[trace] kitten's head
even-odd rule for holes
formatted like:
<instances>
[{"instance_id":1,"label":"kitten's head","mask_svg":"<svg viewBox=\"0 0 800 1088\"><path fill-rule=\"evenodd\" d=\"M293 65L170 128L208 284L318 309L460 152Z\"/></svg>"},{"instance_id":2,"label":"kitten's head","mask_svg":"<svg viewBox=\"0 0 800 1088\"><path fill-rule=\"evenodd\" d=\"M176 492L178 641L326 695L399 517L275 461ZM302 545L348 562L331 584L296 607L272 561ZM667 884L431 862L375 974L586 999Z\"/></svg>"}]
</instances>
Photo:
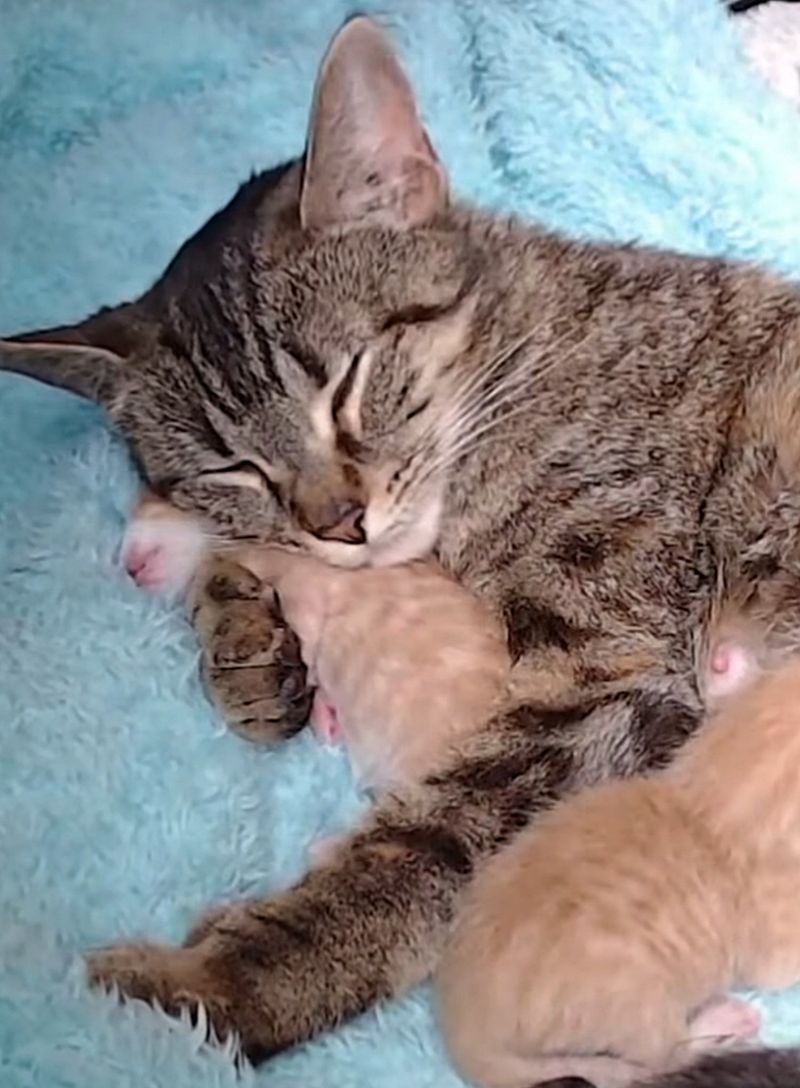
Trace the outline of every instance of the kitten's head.
<instances>
[{"instance_id":1,"label":"kitten's head","mask_svg":"<svg viewBox=\"0 0 800 1088\"><path fill-rule=\"evenodd\" d=\"M295 541L342 565L397 562L428 553L435 543L447 479L472 388L459 362L471 340L479 263L456 216L449 215L445 174L420 122L410 85L382 35L366 18L349 22L332 43L320 70L305 160L275 177L246 230L233 230L218 249L215 265L202 276L181 277L153 332L124 360L105 349L3 345L0 358L6 365L100 400L130 442L153 489L182 508L196 512L226 536ZM191 270L192 242L181 259Z\"/></svg>"}]
</instances>

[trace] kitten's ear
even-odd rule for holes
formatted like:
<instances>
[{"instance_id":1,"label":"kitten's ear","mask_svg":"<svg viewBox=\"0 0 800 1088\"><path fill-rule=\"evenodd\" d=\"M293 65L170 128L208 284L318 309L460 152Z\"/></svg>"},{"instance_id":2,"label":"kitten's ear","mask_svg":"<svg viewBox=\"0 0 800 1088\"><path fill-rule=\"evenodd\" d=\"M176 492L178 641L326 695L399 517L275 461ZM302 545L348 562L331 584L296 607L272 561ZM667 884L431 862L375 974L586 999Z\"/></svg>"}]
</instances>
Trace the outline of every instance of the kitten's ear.
<instances>
[{"instance_id":1,"label":"kitten's ear","mask_svg":"<svg viewBox=\"0 0 800 1088\"><path fill-rule=\"evenodd\" d=\"M107 349L82 344L49 342L18 342L0 339L0 369L19 373L47 384L65 389L105 406L109 406L121 384L125 365L122 357Z\"/></svg>"},{"instance_id":2,"label":"kitten's ear","mask_svg":"<svg viewBox=\"0 0 800 1088\"><path fill-rule=\"evenodd\" d=\"M430 220L447 205L447 182L445 172L419 119L413 90L391 47L374 22L358 16L347 23L334 38L323 61L316 84L307 148L300 210L303 227L377 223L401 229L420 225Z\"/></svg>"}]
</instances>

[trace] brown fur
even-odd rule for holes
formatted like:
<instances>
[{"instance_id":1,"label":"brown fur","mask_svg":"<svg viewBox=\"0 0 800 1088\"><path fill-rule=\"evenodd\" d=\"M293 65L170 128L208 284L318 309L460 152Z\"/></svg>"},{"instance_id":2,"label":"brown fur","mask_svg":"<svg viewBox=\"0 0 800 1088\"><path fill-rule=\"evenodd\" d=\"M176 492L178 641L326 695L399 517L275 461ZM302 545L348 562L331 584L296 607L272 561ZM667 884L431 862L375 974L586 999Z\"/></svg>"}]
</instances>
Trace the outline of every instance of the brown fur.
<instances>
[{"instance_id":1,"label":"brown fur","mask_svg":"<svg viewBox=\"0 0 800 1088\"><path fill-rule=\"evenodd\" d=\"M255 1060L304 1040L426 977L436 965L461 895L490 856L567 790L665 763L703 718L693 658L712 610L730 597L789 647L800 629L800 492L798 480L800 297L796 287L754 267L645 249L571 241L531 225L450 203L405 75L373 25L356 18L335 38L316 99L310 158L252 180L179 254L156 286L130 308L93 319L68 338L85 346L66 361L54 346L66 331L45 333L41 352L0 344L3 365L98 397L131 444L150 486L178 506L206 518L221 537L295 544L342 565L372 565L412 560L434 548L443 567L506 621L514 697L435 774L382 800L348 848L283 895L217 911L185 950L123 945L91 958L92 978L174 1009L202 999L220 1029L235 1027ZM223 557L204 569L194 594L204 636L205 672L227 717L274 738L284 717L294 729L306 679L295 640L276 636L281 612L254 608L255 580ZM327 192L324 163L338 163ZM363 519L363 543L347 535Z\"/></svg>"},{"instance_id":2,"label":"brown fur","mask_svg":"<svg viewBox=\"0 0 800 1088\"><path fill-rule=\"evenodd\" d=\"M691 1014L731 986L784 987L800 979L800 944L795 917L800 871L800 665L793 661L734 700L685 746L670 768L654 776L598 786L555 808L523 833L481 873L468 895L438 976L441 1019L454 1061L469 1080L491 1088L522 1088L553 1076L584 1076L599 1085L625 1084L638 1076L679 1067L690 1059Z\"/></svg>"}]
</instances>

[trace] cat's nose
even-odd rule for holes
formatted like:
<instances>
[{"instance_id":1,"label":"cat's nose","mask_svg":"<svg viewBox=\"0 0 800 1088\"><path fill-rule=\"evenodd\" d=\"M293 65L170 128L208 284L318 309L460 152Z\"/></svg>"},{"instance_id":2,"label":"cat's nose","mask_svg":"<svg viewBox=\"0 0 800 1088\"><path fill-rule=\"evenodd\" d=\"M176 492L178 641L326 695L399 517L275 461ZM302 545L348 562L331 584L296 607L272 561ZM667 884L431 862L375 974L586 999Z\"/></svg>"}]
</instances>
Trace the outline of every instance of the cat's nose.
<instances>
[{"instance_id":1,"label":"cat's nose","mask_svg":"<svg viewBox=\"0 0 800 1088\"><path fill-rule=\"evenodd\" d=\"M309 530L320 539L353 544L366 544L366 535L364 523L365 507L360 502L351 500L332 500L318 511Z\"/></svg>"}]
</instances>

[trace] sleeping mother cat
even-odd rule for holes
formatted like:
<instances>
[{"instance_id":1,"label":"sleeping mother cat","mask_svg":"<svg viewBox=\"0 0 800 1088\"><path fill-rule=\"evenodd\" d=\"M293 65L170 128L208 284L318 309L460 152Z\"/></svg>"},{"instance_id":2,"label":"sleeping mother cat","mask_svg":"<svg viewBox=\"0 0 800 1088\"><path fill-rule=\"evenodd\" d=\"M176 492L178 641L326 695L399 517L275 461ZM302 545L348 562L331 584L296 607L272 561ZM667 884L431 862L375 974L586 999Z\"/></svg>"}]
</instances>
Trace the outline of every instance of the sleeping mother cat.
<instances>
[{"instance_id":1,"label":"sleeping mother cat","mask_svg":"<svg viewBox=\"0 0 800 1088\"><path fill-rule=\"evenodd\" d=\"M426 978L433 971L463 892L487 859L561 795L591 783L663 764L704 718L692 654L710 616L732 599L789 641L800 634L800 290L759 269L643 248L576 242L518 220L470 208L450 198L444 169L422 126L411 87L385 38L371 21L356 17L337 34L320 69L304 159L253 178L180 252L144 298L64 328L2 342L2 366L95 398L127 439L153 492L202 517L224 538L291 543L341 566L390 564L435 552L443 566L503 618L513 662L513 698L433 776L380 802L346 847L284 894L213 910L180 947L122 943L90 957L91 978L173 1010L202 1001L219 1031L234 1029L254 1062L312 1037ZM233 727L272 741L302 726L310 704L297 645L276 607L267 613L229 561L205 567L195 593L220 619L203 630L206 679Z\"/></svg>"}]
</instances>

